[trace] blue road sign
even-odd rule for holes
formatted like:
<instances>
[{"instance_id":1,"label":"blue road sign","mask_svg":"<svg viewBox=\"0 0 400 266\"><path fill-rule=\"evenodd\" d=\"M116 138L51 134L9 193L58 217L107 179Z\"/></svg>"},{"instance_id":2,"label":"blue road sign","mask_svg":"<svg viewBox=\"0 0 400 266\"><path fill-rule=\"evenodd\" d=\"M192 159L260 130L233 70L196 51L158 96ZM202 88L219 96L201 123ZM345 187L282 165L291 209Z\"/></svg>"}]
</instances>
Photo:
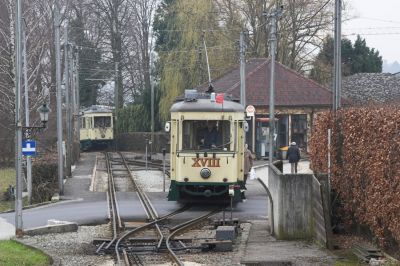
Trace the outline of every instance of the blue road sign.
<instances>
[{"instance_id":1,"label":"blue road sign","mask_svg":"<svg viewBox=\"0 0 400 266\"><path fill-rule=\"evenodd\" d=\"M22 146L22 154L25 156L35 156L36 154L36 141L32 140L26 140L28 141L23 141Z\"/></svg>"}]
</instances>

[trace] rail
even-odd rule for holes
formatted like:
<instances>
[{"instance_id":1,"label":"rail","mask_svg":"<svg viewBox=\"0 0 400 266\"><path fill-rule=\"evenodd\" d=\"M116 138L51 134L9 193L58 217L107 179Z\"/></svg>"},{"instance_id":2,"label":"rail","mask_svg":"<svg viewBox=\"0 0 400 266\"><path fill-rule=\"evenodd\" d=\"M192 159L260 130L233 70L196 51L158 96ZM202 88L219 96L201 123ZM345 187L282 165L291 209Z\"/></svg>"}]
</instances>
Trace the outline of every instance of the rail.
<instances>
[{"instance_id":1,"label":"rail","mask_svg":"<svg viewBox=\"0 0 400 266\"><path fill-rule=\"evenodd\" d=\"M122 224L121 218L119 212L117 198L116 193L114 176L112 170L110 157L110 153L105 153L106 165L108 176L108 195L110 214L110 220L112 221L112 225L113 239L106 248L108 248L114 243L118 236L119 230L123 227Z\"/></svg>"}]
</instances>

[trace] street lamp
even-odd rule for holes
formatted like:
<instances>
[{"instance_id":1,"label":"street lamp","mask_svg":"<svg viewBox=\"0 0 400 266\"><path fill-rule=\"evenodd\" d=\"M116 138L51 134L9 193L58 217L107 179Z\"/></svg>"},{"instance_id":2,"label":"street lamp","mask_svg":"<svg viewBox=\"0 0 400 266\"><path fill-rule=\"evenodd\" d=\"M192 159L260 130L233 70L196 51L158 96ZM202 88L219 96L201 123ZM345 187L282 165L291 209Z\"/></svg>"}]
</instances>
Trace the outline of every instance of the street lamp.
<instances>
[{"instance_id":1,"label":"street lamp","mask_svg":"<svg viewBox=\"0 0 400 266\"><path fill-rule=\"evenodd\" d=\"M37 110L39 113L42 124L42 126L38 126L22 127L26 137L26 139L30 139L34 133L39 132L46 128L46 125L48 121L49 115L49 114L51 110L47 105L45 102L44 104L40 106Z\"/></svg>"},{"instance_id":2,"label":"street lamp","mask_svg":"<svg viewBox=\"0 0 400 266\"><path fill-rule=\"evenodd\" d=\"M51 112L50 108L48 108L46 103L44 103L44 104L36 110L39 112L41 121L43 125L43 128L45 128L48 121L50 110Z\"/></svg>"}]
</instances>

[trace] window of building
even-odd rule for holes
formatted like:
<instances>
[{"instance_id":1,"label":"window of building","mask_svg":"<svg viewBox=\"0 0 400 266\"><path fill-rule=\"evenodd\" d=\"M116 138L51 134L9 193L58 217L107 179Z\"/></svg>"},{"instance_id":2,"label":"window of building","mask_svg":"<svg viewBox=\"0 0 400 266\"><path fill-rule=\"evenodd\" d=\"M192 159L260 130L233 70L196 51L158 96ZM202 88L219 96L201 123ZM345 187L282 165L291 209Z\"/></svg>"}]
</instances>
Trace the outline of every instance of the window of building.
<instances>
[{"instance_id":1,"label":"window of building","mask_svg":"<svg viewBox=\"0 0 400 266\"><path fill-rule=\"evenodd\" d=\"M292 123L291 127L292 131L292 137L291 141L297 142L296 143L299 147L304 148L307 146L307 115L305 114L301 114L297 115L292 115Z\"/></svg>"}]
</instances>

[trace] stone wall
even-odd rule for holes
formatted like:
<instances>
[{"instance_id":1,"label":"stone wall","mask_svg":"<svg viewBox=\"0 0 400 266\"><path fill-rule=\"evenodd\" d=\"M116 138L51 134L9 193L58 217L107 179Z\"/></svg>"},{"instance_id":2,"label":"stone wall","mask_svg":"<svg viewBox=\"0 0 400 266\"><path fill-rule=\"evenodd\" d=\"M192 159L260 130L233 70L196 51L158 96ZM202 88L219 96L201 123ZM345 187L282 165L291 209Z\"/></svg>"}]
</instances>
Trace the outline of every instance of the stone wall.
<instances>
[{"instance_id":1,"label":"stone wall","mask_svg":"<svg viewBox=\"0 0 400 266\"><path fill-rule=\"evenodd\" d=\"M125 133L119 134L116 138L117 146L118 150L123 151L130 151L145 152L146 146L146 138L147 140L151 139L151 132L131 132L129 133ZM170 149L170 145L169 143L170 139L170 135L168 133L160 132L156 132L154 135L153 152L161 153L163 148L167 148L166 149L168 153ZM150 152L150 144L148 148Z\"/></svg>"}]
</instances>

